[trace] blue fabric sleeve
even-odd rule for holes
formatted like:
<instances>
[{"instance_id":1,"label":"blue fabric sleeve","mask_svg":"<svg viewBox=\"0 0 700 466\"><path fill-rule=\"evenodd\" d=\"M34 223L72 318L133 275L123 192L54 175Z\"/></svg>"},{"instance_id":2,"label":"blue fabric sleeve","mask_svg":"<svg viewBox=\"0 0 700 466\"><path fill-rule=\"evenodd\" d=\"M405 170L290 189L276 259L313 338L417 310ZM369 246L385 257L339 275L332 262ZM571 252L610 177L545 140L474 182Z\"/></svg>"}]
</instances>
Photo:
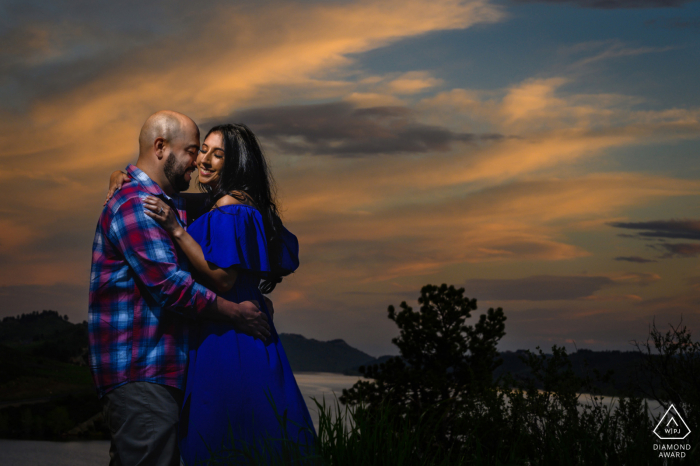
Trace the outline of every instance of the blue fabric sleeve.
<instances>
[{"instance_id":1,"label":"blue fabric sleeve","mask_svg":"<svg viewBox=\"0 0 700 466\"><path fill-rule=\"evenodd\" d=\"M197 219L188 229L191 235L199 241L206 260L215 264L221 268L227 268L233 266L251 271L265 277L271 270L266 237L262 216L258 210L246 205L234 204L220 207L209 212ZM284 276L297 269L299 265L298 254L298 239L284 227L282 237L283 242L281 264Z\"/></svg>"}]
</instances>

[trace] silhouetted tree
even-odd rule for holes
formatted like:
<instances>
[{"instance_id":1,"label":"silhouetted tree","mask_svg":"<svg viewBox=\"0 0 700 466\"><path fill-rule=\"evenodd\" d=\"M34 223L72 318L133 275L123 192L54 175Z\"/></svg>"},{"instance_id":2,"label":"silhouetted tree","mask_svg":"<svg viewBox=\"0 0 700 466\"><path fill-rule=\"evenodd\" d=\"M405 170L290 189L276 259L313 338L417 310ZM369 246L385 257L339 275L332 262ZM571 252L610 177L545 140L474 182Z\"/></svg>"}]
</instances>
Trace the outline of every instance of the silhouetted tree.
<instances>
[{"instance_id":1,"label":"silhouetted tree","mask_svg":"<svg viewBox=\"0 0 700 466\"><path fill-rule=\"evenodd\" d=\"M650 326L649 335L644 343L633 342L637 349L642 352L645 356L638 384L639 389L648 397L657 400L666 410L672 403L688 425L700 426L700 342L692 340L692 334L682 321L676 326L670 324L670 330L663 334L657 327L654 320Z\"/></svg>"},{"instance_id":2,"label":"silhouetted tree","mask_svg":"<svg viewBox=\"0 0 700 466\"><path fill-rule=\"evenodd\" d=\"M490 309L473 325L467 325L466 321L477 308L476 300L464 297L464 289L444 284L440 286L427 285L422 288L418 301L421 306L418 312L402 301L398 314L393 306L388 306L388 317L396 323L400 330L400 336L391 340L399 348L401 356L392 358L381 364L360 367L359 372L374 381L359 380L351 389L344 389L340 401L346 404L363 403L370 409L384 403L396 408L401 415L402 422L418 422L425 410L440 406L443 414L443 426L439 431L445 439L449 437L450 422L462 411L462 407L475 395L493 386L493 371L501 363L496 346L505 333L505 316L502 309Z\"/></svg>"}]
</instances>

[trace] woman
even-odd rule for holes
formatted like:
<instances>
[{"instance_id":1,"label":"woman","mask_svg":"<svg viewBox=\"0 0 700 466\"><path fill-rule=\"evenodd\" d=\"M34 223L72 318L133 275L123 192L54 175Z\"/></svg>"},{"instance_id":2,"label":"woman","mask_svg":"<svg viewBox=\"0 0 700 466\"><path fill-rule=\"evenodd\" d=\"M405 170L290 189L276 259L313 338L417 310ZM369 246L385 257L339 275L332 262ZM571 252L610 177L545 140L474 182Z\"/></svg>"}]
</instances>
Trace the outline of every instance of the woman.
<instances>
[{"instance_id":1,"label":"woman","mask_svg":"<svg viewBox=\"0 0 700 466\"><path fill-rule=\"evenodd\" d=\"M311 454L316 434L309 414L272 321L272 316L261 293L270 293L283 278L298 267L298 245L296 237L284 227L279 217L274 197L274 184L258 141L249 128L241 124L227 124L213 127L206 136L197 160L199 186L208 196L209 211L201 215L184 231L166 203L154 196L145 199L146 213L161 224L185 253L196 272L195 278L232 302L258 301L270 324L270 337L264 341L236 332L231 325L203 321L191 330L189 358L180 424L180 447L182 457L188 466L209 458L211 454L229 464L244 457L241 451L268 452L257 458L260 463L269 463L268 453L300 455Z\"/></svg>"}]
</instances>

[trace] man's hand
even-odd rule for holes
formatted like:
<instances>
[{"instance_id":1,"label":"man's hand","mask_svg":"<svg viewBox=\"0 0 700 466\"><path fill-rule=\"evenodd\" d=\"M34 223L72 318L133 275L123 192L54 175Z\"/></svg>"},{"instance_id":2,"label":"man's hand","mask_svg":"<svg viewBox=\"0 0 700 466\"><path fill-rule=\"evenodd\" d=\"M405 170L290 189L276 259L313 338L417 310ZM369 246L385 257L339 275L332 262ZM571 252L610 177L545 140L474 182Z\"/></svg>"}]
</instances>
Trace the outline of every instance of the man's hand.
<instances>
[{"instance_id":1,"label":"man's hand","mask_svg":"<svg viewBox=\"0 0 700 466\"><path fill-rule=\"evenodd\" d=\"M217 296L216 304L211 309L212 313L211 316L216 320L223 322L231 323L237 331L261 340L266 341L270 335L270 330L266 315L259 310L259 304L254 301L246 301L239 304L234 303Z\"/></svg>"},{"instance_id":2,"label":"man's hand","mask_svg":"<svg viewBox=\"0 0 700 466\"><path fill-rule=\"evenodd\" d=\"M268 339L270 335L270 330L266 315L259 310L259 304L255 301L246 301L238 305L239 307L238 317L235 319L233 324L235 329L240 332L260 339L264 341Z\"/></svg>"},{"instance_id":3,"label":"man's hand","mask_svg":"<svg viewBox=\"0 0 700 466\"><path fill-rule=\"evenodd\" d=\"M267 296L263 296L264 299L267 307L270 313L270 317L273 318L274 318L274 312L273 303Z\"/></svg>"}]
</instances>

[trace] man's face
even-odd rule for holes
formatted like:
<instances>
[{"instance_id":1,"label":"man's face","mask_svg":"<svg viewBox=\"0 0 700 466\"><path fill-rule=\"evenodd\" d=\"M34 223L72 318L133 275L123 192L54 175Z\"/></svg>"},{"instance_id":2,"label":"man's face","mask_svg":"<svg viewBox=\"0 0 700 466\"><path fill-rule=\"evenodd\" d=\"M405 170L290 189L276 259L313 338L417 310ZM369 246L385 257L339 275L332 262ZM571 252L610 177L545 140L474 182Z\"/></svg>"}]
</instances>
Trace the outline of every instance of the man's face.
<instances>
[{"instance_id":1,"label":"man's face","mask_svg":"<svg viewBox=\"0 0 700 466\"><path fill-rule=\"evenodd\" d=\"M196 167L195 163L199 149L199 130L195 128L183 128L183 134L179 137L173 139L172 143L168 147L169 152L164 165L164 173L174 190L178 192L188 190L192 173Z\"/></svg>"}]
</instances>

